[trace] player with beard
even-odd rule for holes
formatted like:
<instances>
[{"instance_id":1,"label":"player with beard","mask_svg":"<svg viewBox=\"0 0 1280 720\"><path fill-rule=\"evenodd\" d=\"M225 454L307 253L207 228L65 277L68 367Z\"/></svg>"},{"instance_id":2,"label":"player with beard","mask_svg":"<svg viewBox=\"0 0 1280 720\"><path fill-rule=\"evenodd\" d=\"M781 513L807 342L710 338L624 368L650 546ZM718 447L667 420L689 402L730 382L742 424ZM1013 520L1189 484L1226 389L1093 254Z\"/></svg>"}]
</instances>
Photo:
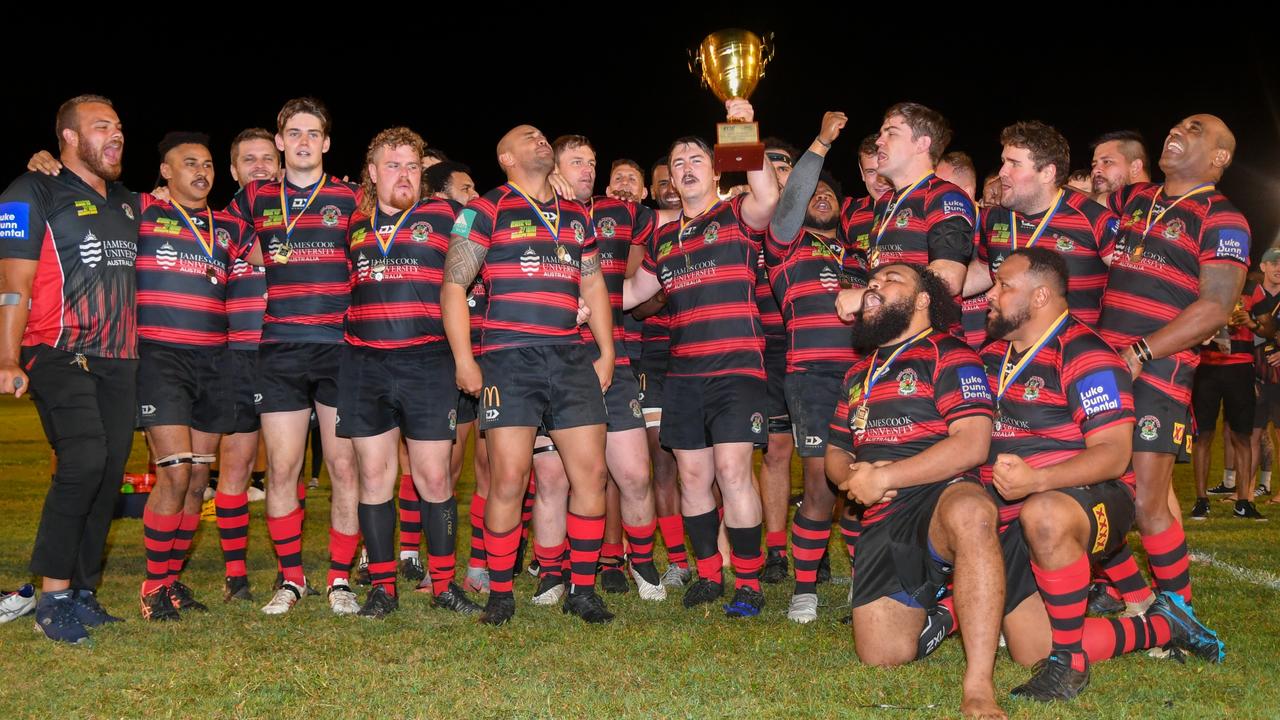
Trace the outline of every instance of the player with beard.
<instances>
[{"instance_id":1,"label":"player with beard","mask_svg":"<svg viewBox=\"0 0 1280 720\"><path fill-rule=\"evenodd\" d=\"M983 466L983 478L999 507L1006 556L1007 606L1021 593L1028 598L1006 621L1005 634L1011 650L1044 644L1043 610L1035 609L1040 621L1011 623L1016 614L1025 622L1031 604L1042 605L1033 592L1037 586L1047 608L1053 648L1026 683L1013 689L1012 695L1042 701L1073 698L1089 683L1090 646L1115 641L1110 621L1085 618L1091 563L1120 549L1134 517L1134 478L1130 463L1134 419L1130 374L1108 345L1069 311L1069 260L1047 247L1022 248L1011 253L999 269L990 293L989 334L995 339L982 353L990 383L997 388L997 415L988 462ZM1195 619L1176 594L1164 592L1143 616L1125 619L1133 626L1120 637L1145 637L1147 647L1161 639L1216 661L1221 660L1221 642ZM1028 569L1035 577L1034 587L1026 588Z\"/></svg>"},{"instance_id":2,"label":"player with beard","mask_svg":"<svg viewBox=\"0 0 1280 720\"><path fill-rule=\"evenodd\" d=\"M950 579L967 660L961 710L966 716L1005 717L996 702L992 676L1005 591L995 505L979 485L977 469L986 459L992 431L993 399L978 355L946 331L960 315L951 290L937 275L921 266L893 263L872 272L867 288L847 290L854 302L854 345L866 354L847 371L831 426L826 461L827 476L851 499L867 505L855 560L852 599L855 649L862 662L883 666L902 665L918 657L919 638L928 611Z\"/></svg>"},{"instance_id":3,"label":"player with beard","mask_svg":"<svg viewBox=\"0 0 1280 720\"><path fill-rule=\"evenodd\" d=\"M228 273L226 287L226 308L228 324L228 363L235 410L233 429L220 441L218 481L214 500L218 531L225 564L224 600L252 600L245 563L248 538L248 487L259 457L260 423L254 404L257 353L266 306L266 287L265 268L251 264L243 258L235 258ZM231 144L231 174L241 188L252 182L279 179L280 158L271 133L263 128L249 128L238 134Z\"/></svg>"},{"instance_id":4,"label":"player with beard","mask_svg":"<svg viewBox=\"0 0 1280 720\"><path fill-rule=\"evenodd\" d=\"M392 498L396 488L401 433L406 440L409 470L424 507L433 606L465 614L481 612L454 581L457 514L449 465L456 432L458 400L451 382L452 359L446 338L439 299L448 240L444 229L453 225L456 206L446 200L420 198L422 138L405 127L383 130L369 143L361 205L351 220L347 251L352 291L346 318L346 339L339 382L338 435L351 438L358 462L360 483L359 520L369 557L369 572L373 586L359 615L381 619L398 608L394 538L396 514Z\"/></svg>"},{"instance_id":5,"label":"player with beard","mask_svg":"<svg viewBox=\"0 0 1280 720\"><path fill-rule=\"evenodd\" d=\"M601 586L610 592L627 591L626 577L622 575L622 534L630 547L627 563L642 600L661 601L667 596L653 562L652 551L657 526L652 483L650 479L645 424L637 382L623 342L622 284L629 267L637 266L654 228L654 212L645 206L610 196L592 196L596 175L596 154L587 137L567 134L552 143L557 173L568 181L576 200L589 210L599 253L600 272L609 291L616 362L612 383L604 396L608 414L605 450L610 483L617 487L620 528L612 534L607 520L601 559ZM589 330L583 330L584 341L590 346L595 342Z\"/></svg>"},{"instance_id":6,"label":"player with beard","mask_svg":"<svg viewBox=\"0 0 1280 720\"><path fill-rule=\"evenodd\" d=\"M351 441L336 436L339 367L344 344L343 322L349 302L349 280L345 250L350 218L356 206L356 187L323 172L323 156L330 147L330 117L324 105L313 98L298 98L287 101L278 115L275 141L284 158L284 178L251 182L238 193L227 210L255 227L250 263L265 265L268 296L258 356L257 406L268 453L267 523L284 581L262 612L269 614L286 614L307 590L301 555L303 511L296 491L313 409L320 425L324 459L332 487L328 575L326 584L331 611L340 615L355 614L360 609L348 579L359 541L358 483Z\"/></svg>"},{"instance_id":7,"label":"player with beard","mask_svg":"<svg viewBox=\"0 0 1280 720\"><path fill-rule=\"evenodd\" d=\"M1196 349L1200 342L1226 324L1240 295L1249 260L1250 231L1247 221L1214 186L1233 159L1236 139L1220 118L1202 113L1188 117L1169 131L1159 163L1167 178L1163 185L1141 184L1132 189L1121 213L1116 255L1111 265L1099 325L1102 337L1122 355L1134 377L1135 429L1133 463L1137 481L1136 519L1157 589L1177 593L1190 608L1191 590L1184 530L1170 508L1173 463L1178 454L1191 440L1189 410L1192 377L1199 359ZM1131 580L1141 577L1131 557L1123 566L1107 568L1107 574L1130 603L1147 605L1155 598L1150 589Z\"/></svg>"},{"instance_id":8,"label":"player with beard","mask_svg":"<svg viewBox=\"0 0 1280 720\"><path fill-rule=\"evenodd\" d=\"M793 168L770 225L764 248L773 290L778 296L787 333L786 404L790 411L794 444L804 466L804 498L794 517L791 533L796 581L787 616L795 622L807 623L817 619L818 598L816 588L820 563L828 544L835 497L824 472L829 423L844 374L857 358L852 346L851 325L842 321L832 312L835 296L842 287L866 286L865 260L852 242L837 237L839 197L838 184L821 170L825 156L848 120L842 112L825 113L819 134Z\"/></svg>"},{"instance_id":9,"label":"player with beard","mask_svg":"<svg viewBox=\"0 0 1280 720\"><path fill-rule=\"evenodd\" d=\"M680 219L663 225L648 244L642 267L623 283L624 310L664 290L671 315L670 362L666 377L661 443L675 452L679 469L683 515L697 559L699 580L687 589L683 599L686 608L714 601L724 594L721 559L716 543L720 519L712 486L719 483L736 587L734 599L724 608L730 617L751 617L760 613L765 600L759 586L761 525L761 500L752 483L752 448L766 440L766 386L763 360L764 338L754 293L761 240L780 193L772 163L746 174L751 191L724 202L718 198L711 148L700 138L684 137L673 142L668 164L681 196L682 212ZM726 103L728 117L750 121L755 111L747 101L733 98Z\"/></svg>"},{"instance_id":10,"label":"player with beard","mask_svg":"<svg viewBox=\"0 0 1280 720\"><path fill-rule=\"evenodd\" d=\"M251 232L247 224L226 212L214 212L206 203L215 175L207 137L197 133L169 133L160 142L160 172L168 191L168 201L142 194L137 262L139 356L137 425L144 428L157 470L157 481L143 512L147 574L141 588L142 615L148 620L177 620L179 610L208 610L178 578L200 519L203 495L221 435L235 428L235 404L229 384L227 282L233 259L246 248L242 239Z\"/></svg>"},{"instance_id":11,"label":"player with beard","mask_svg":"<svg viewBox=\"0 0 1280 720\"><path fill-rule=\"evenodd\" d=\"M484 436L477 428L479 398L465 393L459 393L457 438L451 461L451 475L455 488L460 478L468 436L474 432L473 469L475 487L469 509L471 535L467 574L463 589L474 592L488 592L489 584L483 533L484 523L484 510L489 489L488 454ZM443 161L428 168L424 174L424 182L434 197L453 201L464 206L479 197L468 166L452 161ZM477 277L468 291L466 299L471 322L471 336L474 355L479 355L482 324L487 304L487 292L483 280Z\"/></svg>"},{"instance_id":12,"label":"player with beard","mask_svg":"<svg viewBox=\"0 0 1280 720\"><path fill-rule=\"evenodd\" d=\"M1151 182L1149 167L1149 158L1141 132L1121 129L1103 134L1091 146L1092 153L1091 176L1092 199L1119 214L1127 197L1116 193L1126 187L1137 184ZM1113 198L1122 204L1115 206Z\"/></svg>"},{"instance_id":13,"label":"player with beard","mask_svg":"<svg viewBox=\"0 0 1280 720\"><path fill-rule=\"evenodd\" d=\"M43 507L32 551L30 572L42 578L35 626L51 640L78 643L87 639L86 628L117 620L101 607L94 592L101 580L105 544L132 439L137 359L134 262L138 230L136 197L118 182L125 143L120 120L108 98L84 94L64 102L57 112L56 127L61 163L70 171L51 176L29 171L10 184L0 197L0 393L20 396L30 391L57 464Z\"/></svg>"},{"instance_id":14,"label":"player with beard","mask_svg":"<svg viewBox=\"0 0 1280 720\"><path fill-rule=\"evenodd\" d=\"M562 610L591 623L606 623L614 618L593 588L604 528L605 498L605 408L600 396L610 386L615 362L611 312L588 210L575 201L559 199L548 179L554 165L551 147L538 129L520 124L499 141L496 156L509 182L472 202L458 214L446 263L442 301L448 338L455 358L457 386L465 393L481 396L481 429L486 432L492 482L485 509L485 539L490 577L490 595L480 622L497 625L509 622L515 610L512 581L520 530L521 504L528 484L536 431L543 426L559 450L571 487L567 525L571 565L570 589ZM472 349L466 295L478 273L486 280L489 291L478 365ZM590 308L589 324L600 354L593 364L576 324L579 298Z\"/></svg>"}]
</instances>

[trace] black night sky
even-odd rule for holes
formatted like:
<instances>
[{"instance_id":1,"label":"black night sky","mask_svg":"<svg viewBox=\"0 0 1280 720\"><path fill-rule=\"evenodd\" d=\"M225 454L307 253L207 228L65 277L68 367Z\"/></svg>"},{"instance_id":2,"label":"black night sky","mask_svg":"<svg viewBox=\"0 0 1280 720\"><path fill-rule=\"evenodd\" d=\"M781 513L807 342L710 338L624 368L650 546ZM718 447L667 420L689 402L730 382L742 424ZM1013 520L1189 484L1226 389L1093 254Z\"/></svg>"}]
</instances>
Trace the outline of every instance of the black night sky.
<instances>
[{"instance_id":1,"label":"black night sky","mask_svg":"<svg viewBox=\"0 0 1280 720\"><path fill-rule=\"evenodd\" d=\"M679 134L711 135L724 110L686 69L686 52L711 31L735 26L775 34L776 56L752 99L763 134L780 136L802 148L815 136L823 111L838 108L851 117L827 164L850 192L861 194L853 159L859 138L877 129L885 107L901 99L921 102L943 111L955 129L952 147L972 154L981 173L997 170L1000 128L1018 119L1039 119L1057 126L1072 144L1073 168L1087 167L1090 140L1107 129L1138 128L1156 156L1169 127L1190 113L1207 112L1221 116L1238 136L1237 158L1220 185L1254 227L1255 259L1280 229L1280 58L1272 38L1234 28L1183 18L1176 23L1112 18L1073 28L1059 22L1013 27L995 18L955 23L953 17L922 11L914 18L832 14L832 6L787 5L788 11L713 12L667 7L660 18L615 4L576 13L566 9L523 16L492 12L481 18L449 18L444 5L401 16L388 11L304 19L310 43L289 32L264 36L263 16L241 25L202 16L101 22L82 16L79 27L93 26L94 35L6 50L6 142L0 150L0 182L18 176L32 150L54 147L53 119L60 101L89 91L111 96L126 126L125 182L133 189L149 189L157 177L155 144L167 129L201 130L212 135L218 168L214 205L227 201L235 187L226 168L229 141L239 129L256 125L274 129L275 114L286 98L310 93L326 101L335 119L327 170L356 177L369 138L384 127L405 123L454 159L470 164L482 191L501 181L494 157L496 139L514 124L531 122L551 137L573 131L591 136L599 154L602 190L610 161L632 157L647 168ZM917 41L896 40L929 23L939 24ZM110 41L101 36L107 27L121 29ZM1140 25L1162 28L1144 38Z\"/></svg>"}]
</instances>

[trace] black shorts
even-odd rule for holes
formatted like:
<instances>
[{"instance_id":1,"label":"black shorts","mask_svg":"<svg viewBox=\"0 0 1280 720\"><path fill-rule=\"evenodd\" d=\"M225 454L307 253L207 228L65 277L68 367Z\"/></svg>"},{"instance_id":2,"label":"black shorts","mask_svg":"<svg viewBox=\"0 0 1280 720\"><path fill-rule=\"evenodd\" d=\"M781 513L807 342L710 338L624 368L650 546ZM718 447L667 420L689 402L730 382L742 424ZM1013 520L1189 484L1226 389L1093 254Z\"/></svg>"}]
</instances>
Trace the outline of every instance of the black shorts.
<instances>
[{"instance_id":1,"label":"black shorts","mask_svg":"<svg viewBox=\"0 0 1280 720\"><path fill-rule=\"evenodd\" d=\"M663 408L663 420L659 436L660 445L671 449L703 449L720 443L749 442L762 447L767 444L766 383L760 379L746 376L734 375L713 377L667 376L666 383L667 396Z\"/></svg>"},{"instance_id":2,"label":"black shorts","mask_svg":"<svg viewBox=\"0 0 1280 720\"><path fill-rule=\"evenodd\" d=\"M763 356L767 382L767 400L766 417L771 420L777 420L782 422L770 423L769 434L790 432L790 422L785 390L786 366L786 338L767 337Z\"/></svg>"},{"instance_id":3,"label":"black shorts","mask_svg":"<svg viewBox=\"0 0 1280 720\"><path fill-rule=\"evenodd\" d=\"M907 496L893 502L902 504L886 517L863 525L854 559L852 607L857 608L887 596L909 607L928 609L934 605L945 588L953 568L932 549L928 536L931 520L939 498L950 485L957 482L974 482L966 477L920 487Z\"/></svg>"},{"instance_id":4,"label":"black shorts","mask_svg":"<svg viewBox=\"0 0 1280 720\"><path fill-rule=\"evenodd\" d=\"M446 343L435 343L418 347L390 350L348 345L344 347L341 363L336 433L339 437L352 438L373 437L399 426L405 439L419 441L454 440L457 421L458 392L455 382L453 357Z\"/></svg>"},{"instance_id":5,"label":"black shorts","mask_svg":"<svg viewBox=\"0 0 1280 720\"><path fill-rule=\"evenodd\" d=\"M1202 363L1195 372L1192 394L1192 404L1197 429L1212 429L1216 427L1220 409L1228 427L1238 435L1250 435L1253 429L1257 398L1255 390L1255 371L1252 363L1241 363L1226 365L1210 365Z\"/></svg>"},{"instance_id":6,"label":"black shorts","mask_svg":"<svg viewBox=\"0 0 1280 720\"><path fill-rule=\"evenodd\" d=\"M286 412L309 409L316 403L336 408L339 399L338 381L344 344L304 343L267 343L260 345L258 353L257 413Z\"/></svg>"},{"instance_id":7,"label":"black shorts","mask_svg":"<svg viewBox=\"0 0 1280 720\"><path fill-rule=\"evenodd\" d=\"M1004 527L999 537L1005 570L1006 586L1004 609L1004 615L1011 613L1026 599L1036 594L1038 590L1030 563L1030 554L1019 519L1014 519L1011 523Z\"/></svg>"},{"instance_id":8,"label":"black shorts","mask_svg":"<svg viewBox=\"0 0 1280 720\"><path fill-rule=\"evenodd\" d=\"M639 398L639 385L637 379L630 366L615 366L611 387L605 392L605 401L607 413L607 432L617 432L635 429L642 429L646 426L642 404Z\"/></svg>"},{"instance_id":9,"label":"black shorts","mask_svg":"<svg viewBox=\"0 0 1280 720\"><path fill-rule=\"evenodd\" d=\"M229 432L235 427L235 409L229 382L230 371L226 348L184 349L143 340L139 342L139 358L137 378L137 426L143 428L166 425L187 426L202 432L219 434Z\"/></svg>"},{"instance_id":10,"label":"black shorts","mask_svg":"<svg viewBox=\"0 0 1280 720\"><path fill-rule=\"evenodd\" d=\"M669 354L665 353L643 353L639 365L633 366L639 387L639 398L645 413L656 413L661 414L665 397L665 381L667 365Z\"/></svg>"},{"instance_id":11,"label":"black shorts","mask_svg":"<svg viewBox=\"0 0 1280 720\"><path fill-rule=\"evenodd\" d=\"M805 458L825 456L830 425L840 394L843 378L840 374L816 372L798 372L787 375L785 382L786 400L790 415L793 438L798 455Z\"/></svg>"},{"instance_id":12,"label":"black shorts","mask_svg":"<svg viewBox=\"0 0 1280 720\"><path fill-rule=\"evenodd\" d=\"M607 417L603 394L591 362L591 351L586 345L548 345L506 349L484 353L479 359L485 382L481 397L480 430L502 427L544 427L549 431L606 423Z\"/></svg>"},{"instance_id":13,"label":"black shorts","mask_svg":"<svg viewBox=\"0 0 1280 720\"><path fill-rule=\"evenodd\" d=\"M260 430L260 423L256 408L257 351L229 349L227 353L227 366L229 373L229 381L234 407L234 427L228 432L236 434L256 432Z\"/></svg>"},{"instance_id":14,"label":"black shorts","mask_svg":"<svg viewBox=\"0 0 1280 720\"><path fill-rule=\"evenodd\" d=\"M1135 382L1133 387L1136 421L1133 437L1133 451L1173 454L1176 462L1185 462L1189 459L1194 432L1191 425L1192 417L1189 407L1175 400L1146 382Z\"/></svg>"},{"instance_id":15,"label":"black shorts","mask_svg":"<svg viewBox=\"0 0 1280 720\"><path fill-rule=\"evenodd\" d=\"M1135 498L1133 489L1121 480L1111 480L1087 486L1066 488L1057 490L1077 502L1089 518L1091 530L1088 552L1093 561L1111 556L1125 544L1125 538L1135 522Z\"/></svg>"},{"instance_id":16,"label":"black shorts","mask_svg":"<svg viewBox=\"0 0 1280 720\"><path fill-rule=\"evenodd\" d=\"M1273 424L1280 429L1280 384L1259 383L1257 387L1257 400L1255 405L1254 424L1254 429L1265 429L1268 423Z\"/></svg>"},{"instance_id":17,"label":"black shorts","mask_svg":"<svg viewBox=\"0 0 1280 720\"><path fill-rule=\"evenodd\" d=\"M464 425L476 421L478 417L479 398L466 393L459 393L457 409L457 424Z\"/></svg>"}]
</instances>

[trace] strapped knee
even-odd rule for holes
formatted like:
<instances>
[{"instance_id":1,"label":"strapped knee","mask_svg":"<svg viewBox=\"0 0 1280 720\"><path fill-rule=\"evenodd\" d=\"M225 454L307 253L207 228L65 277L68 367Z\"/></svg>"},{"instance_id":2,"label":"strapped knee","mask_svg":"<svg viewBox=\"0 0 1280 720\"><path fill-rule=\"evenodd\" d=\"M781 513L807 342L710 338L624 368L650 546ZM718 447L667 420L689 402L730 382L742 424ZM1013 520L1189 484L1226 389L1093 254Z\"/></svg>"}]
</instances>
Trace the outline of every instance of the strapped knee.
<instances>
[{"instance_id":1,"label":"strapped knee","mask_svg":"<svg viewBox=\"0 0 1280 720\"><path fill-rule=\"evenodd\" d=\"M217 461L217 456L214 454L192 454L192 464L198 464L211 465Z\"/></svg>"},{"instance_id":2,"label":"strapped knee","mask_svg":"<svg viewBox=\"0 0 1280 720\"><path fill-rule=\"evenodd\" d=\"M160 458L156 459L155 464L157 468L171 467L183 464L192 464L194 461L192 453L187 452L176 453Z\"/></svg>"}]
</instances>

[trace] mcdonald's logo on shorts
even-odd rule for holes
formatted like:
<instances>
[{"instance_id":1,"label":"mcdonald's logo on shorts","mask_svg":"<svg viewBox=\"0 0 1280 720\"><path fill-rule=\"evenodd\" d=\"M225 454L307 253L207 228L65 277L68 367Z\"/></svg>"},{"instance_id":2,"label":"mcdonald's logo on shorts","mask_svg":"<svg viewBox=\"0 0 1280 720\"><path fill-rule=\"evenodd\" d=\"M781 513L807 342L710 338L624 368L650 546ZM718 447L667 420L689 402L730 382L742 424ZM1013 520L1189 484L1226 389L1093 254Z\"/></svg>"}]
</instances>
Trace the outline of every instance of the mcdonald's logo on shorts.
<instances>
[{"instance_id":1,"label":"mcdonald's logo on shorts","mask_svg":"<svg viewBox=\"0 0 1280 720\"><path fill-rule=\"evenodd\" d=\"M493 386L485 385L482 391L482 404L485 410L485 420L493 420L498 417L501 400L499 388Z\"/></svg>"}]
</instances>

